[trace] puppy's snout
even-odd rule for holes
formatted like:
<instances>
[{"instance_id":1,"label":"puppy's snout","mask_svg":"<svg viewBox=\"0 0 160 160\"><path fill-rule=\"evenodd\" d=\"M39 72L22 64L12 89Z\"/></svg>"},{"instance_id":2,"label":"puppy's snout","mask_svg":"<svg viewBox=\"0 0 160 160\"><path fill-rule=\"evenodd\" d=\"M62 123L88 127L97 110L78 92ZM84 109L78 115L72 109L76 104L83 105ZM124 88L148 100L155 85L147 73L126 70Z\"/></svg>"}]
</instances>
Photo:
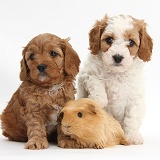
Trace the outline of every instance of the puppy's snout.
<instances>
[{"instance_id":1,"label":"puppy's snout","mask_svg":"<svg viewBox=\"0 0 160 160\"><path fill-rule=\"evenodd\" d=\"M113 58L116 63L120 63L124 57L118 54L116 55L114 55Z\"/></svg>"},{"instance_id":2,"label":"puppy's snout","mask_svg":"<svg viewBox=\"0 0 160 160\"><path fill-rule=\"evenodd\" d=\"M40 72L44 72L44 71L47 67L47 65L43 64L41 64L37 66L37 68Z\"/></svg>"}]
</instances>

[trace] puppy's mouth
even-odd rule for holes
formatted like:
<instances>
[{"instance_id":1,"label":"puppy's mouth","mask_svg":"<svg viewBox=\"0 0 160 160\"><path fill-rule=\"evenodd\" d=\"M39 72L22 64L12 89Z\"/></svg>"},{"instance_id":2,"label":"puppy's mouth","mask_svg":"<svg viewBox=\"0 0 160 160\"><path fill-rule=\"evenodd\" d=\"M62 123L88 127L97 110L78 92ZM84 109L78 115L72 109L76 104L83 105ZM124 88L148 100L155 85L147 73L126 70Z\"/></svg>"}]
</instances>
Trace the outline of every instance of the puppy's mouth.
<instances>
[{"instance_id":1,"label":"puppy's mouth","mask_svg":"<svg viewBox=\"0 0 160 160\"><path fill-rule=\"evenodd\" d=\"M112 65L118 67L121 66L123 65L120 63L115 63Z\"/></svg>"},{"instance_id":2,"label":"puppy's mouth","mask_svg":"<svg viewBox=\"0 0 160 160\"><path fill-rule=\"evenodd\" d=\"M39 80L43 82L45 79L46 81L47 76L48 77L46 72L41 72L38 74Z\"/></svg>"}]
</instances>

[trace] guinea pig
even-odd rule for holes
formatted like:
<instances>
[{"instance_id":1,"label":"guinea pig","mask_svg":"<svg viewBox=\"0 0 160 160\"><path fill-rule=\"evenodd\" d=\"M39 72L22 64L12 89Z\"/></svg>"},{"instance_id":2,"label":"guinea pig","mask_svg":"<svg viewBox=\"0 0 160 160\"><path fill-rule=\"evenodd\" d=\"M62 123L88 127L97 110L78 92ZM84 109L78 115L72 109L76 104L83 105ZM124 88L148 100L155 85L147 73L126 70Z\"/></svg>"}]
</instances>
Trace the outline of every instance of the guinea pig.
<instances>
[{"instance_id":1,"label":"guinea pig","mask_svg":"<svg viewBox=\"0 0 160 160\"><path fill-rule=\"evenodd\" d=\"M62 148L95 148L99 149L121 144L125 145L129 145L126 139L125 138L124 132L120 125L118 121L114 119L111 115L102 109L98 103L94 100L87 98L80 98L82 99L68 101L60 112L58 120L58 146Z\"/></svg>"}]
</instances>

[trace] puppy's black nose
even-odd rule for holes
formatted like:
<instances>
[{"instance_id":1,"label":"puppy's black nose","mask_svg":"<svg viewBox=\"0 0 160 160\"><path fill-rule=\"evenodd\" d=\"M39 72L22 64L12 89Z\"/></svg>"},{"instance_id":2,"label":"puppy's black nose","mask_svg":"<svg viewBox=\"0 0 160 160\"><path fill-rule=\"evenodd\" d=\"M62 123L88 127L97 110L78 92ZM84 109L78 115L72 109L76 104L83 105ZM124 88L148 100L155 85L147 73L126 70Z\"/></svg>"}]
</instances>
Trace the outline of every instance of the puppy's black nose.
<instances>
[{"instance_id":1,"label":"puppy's black nose","mask_svg":"<svg viewBox=\"0 0 160 160\"><path fill-rule=\"evenodd\" d=\"M116 55L114 55L113 58L116 63L120 63L124 57L118 54Z\"/></svg>"},{"instance_id":2,"label":"puppy's black nose","mask_svg":"<svg viewBox=\"0 0 160 160\"><path fill-rule=\"evenodd\" d=\"M47 67L47 65L43 64L41 64L37 66L37 68L40 72L44 72L44 71Z\"/></svg>"}]
</instances>

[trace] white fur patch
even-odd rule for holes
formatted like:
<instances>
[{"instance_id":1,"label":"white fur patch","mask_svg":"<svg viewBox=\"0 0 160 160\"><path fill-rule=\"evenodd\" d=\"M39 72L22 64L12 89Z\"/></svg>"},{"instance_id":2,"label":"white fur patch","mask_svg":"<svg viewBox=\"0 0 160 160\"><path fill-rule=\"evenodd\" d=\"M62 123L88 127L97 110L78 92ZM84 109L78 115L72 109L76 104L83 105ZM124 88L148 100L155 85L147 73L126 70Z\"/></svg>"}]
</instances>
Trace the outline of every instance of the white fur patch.
<instances>
[{"instance_id":1,"label":"white fur patch","mask_svg":"<svg viewBox=\"0 0 160 160\"><path fill-rule=\"evenodd\" d=\"M57 105L55 105L52 107L56 109L56 111L52 114L50 116L50 122L47 122L46 124L47 128L47 132L49 133L54 130L57 124L57 118L61 109L62 109L62 107Z\"/></svg>"},{"instance_id":2,"label":"white fur patch","mask_svg":"<svg viewBox=\"0 0 160 160\"><path fill-rule=\"evenodd\" d=\"M117 36L118 40L121 36L122 38L122 33L123 33L127 30L133 28L133 20L130 16L126 15L118 15L120 16L115 16L108 19L107 22L107 26L104 32L105 34L105 32L109 33L113 33Z\"/></svg>"},{"instance_id":3,"label":"white fur patch","mask_svg":"<svg viewBox=\"0 0 160 160\"><path fill-rule=\"evenodd\" d=\"M49 90L49 95L52 96L52 95L57 93L59 89L63 89L63 87L64 83L63 82L60 84L56 84L52 86Z\"/></svg>"}]
</instances>

